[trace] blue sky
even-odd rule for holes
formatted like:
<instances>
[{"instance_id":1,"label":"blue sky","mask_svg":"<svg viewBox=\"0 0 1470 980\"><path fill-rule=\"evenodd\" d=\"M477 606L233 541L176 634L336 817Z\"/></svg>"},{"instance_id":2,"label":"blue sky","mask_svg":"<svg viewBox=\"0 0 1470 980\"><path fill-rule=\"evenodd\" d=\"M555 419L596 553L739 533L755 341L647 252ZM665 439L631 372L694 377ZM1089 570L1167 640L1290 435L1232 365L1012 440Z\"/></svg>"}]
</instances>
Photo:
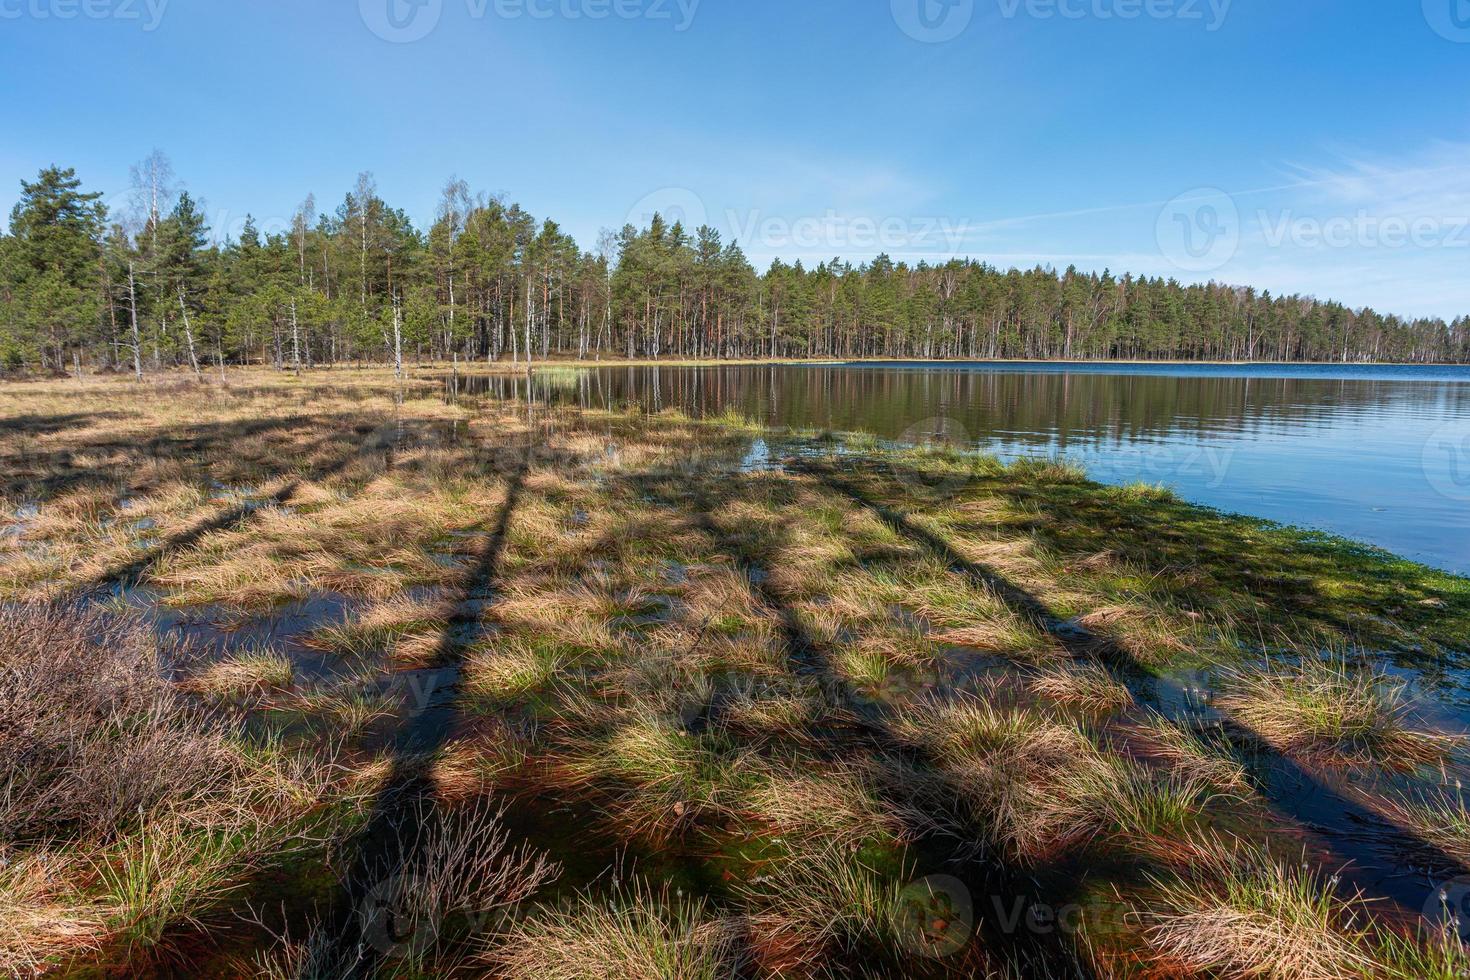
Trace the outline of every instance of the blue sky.
<instances>
[{"instance_id":1,"label":"blue sky","mask_svg":"<svg viewBox=\"0 0 1470 980\"><path fill-rule=\"evenodd\" d=\"M415 0L0 0L0 207L13 204L20 181L51 161L76 167L88 186L123 200L131 164L160 147L223 234L252 212L265 227L282 224L309 191L322 209L335 207L362 169L374 172L384 198L426 223L449 174L556 219L590 249L599 230L663 209L714 225L764 265L773 257L867 259L880 250L913 261L969 254L1003 266L1045 264L1237 282L1418 315L1470 312L1470 0Z\"/></svg>"}]
</instances>

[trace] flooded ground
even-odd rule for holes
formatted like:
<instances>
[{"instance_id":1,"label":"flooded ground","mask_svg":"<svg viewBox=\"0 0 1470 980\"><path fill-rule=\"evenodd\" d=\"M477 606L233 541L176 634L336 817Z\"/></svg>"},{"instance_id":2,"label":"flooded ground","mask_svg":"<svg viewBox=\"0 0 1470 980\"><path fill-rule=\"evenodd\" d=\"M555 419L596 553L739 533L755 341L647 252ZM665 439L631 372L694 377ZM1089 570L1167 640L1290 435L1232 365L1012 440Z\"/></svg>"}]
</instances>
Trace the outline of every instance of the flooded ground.
<instances>
[{"instance_id":1,"label":"flooded ground","mask_svg":"<svg viewBox=\"0 0 1470 980\"><path fill-rule=\"evenodd\" d=\"M0 537L7 684L26 674L25 619L43 598L146 629L181 725L208 734L210 777L129 808L95 832L46 803L75 768L5 770L13 801L0 809L0 891L16 898L0 953L11 972L293 976L649 976L649 962L683 962L672 976L1461 976L1470 960L1460 932L1469 876L1470 582L1341 541L1207 512L1152 487L1103 487L1055 461L1006 463L942 449L895 449L883 438L771 430L752 417L600 409L501 378L446 392L438 380L401 390L373 375L317 388L264 376L231 392L186 388L179 416L138 401L125 384L84 394L43 386L5 390L6 534ZM71 757L131 772L139 738L94 725ZM90 411L107 420L67 429L41 423ZM32 760L73 751L40 736ZM0 719L29 731L21 698ZM54 707L50 732L86 699ZM35 886L35 861L58 870Z\"/></svg>"}]
</instances>

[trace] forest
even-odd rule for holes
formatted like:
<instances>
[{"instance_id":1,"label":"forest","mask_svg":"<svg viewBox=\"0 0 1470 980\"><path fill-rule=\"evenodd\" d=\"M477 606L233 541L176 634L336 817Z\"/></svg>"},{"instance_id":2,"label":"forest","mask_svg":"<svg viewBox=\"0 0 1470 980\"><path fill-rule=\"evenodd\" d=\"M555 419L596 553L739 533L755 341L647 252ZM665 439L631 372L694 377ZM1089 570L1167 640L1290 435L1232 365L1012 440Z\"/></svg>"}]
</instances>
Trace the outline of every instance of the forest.
<instances>
[{"instance_id":1,"label":"forest","mask_svg":"<svg viewBox=\"0 0 1470 980\"><path fill-rule=\"evenodd\" d=\"M544 358L740 358L1133 359L1429 363L1470 361L1470 319L1410 319L1301 295L1281 296L1243 286L1043 268L1001 269L975 258L909 265L881 254L859 265L836 259L809 267L777 261L760 273L740 248L708 226L690 230L654 215L646 227L603 231L594 247L586 250L556 224L452 178L446 185L433 224L425 230L380 197L372 174L364 173L335 209L321 211L309 195L279 231L264 234L247 218L237 236L212 236L204 207L177 182L168 159L157 151L134 168L131 198L113 214L99 193L86 190L72 169L48 167L27 183L0 240L0 371L23 372L205 370L246 363L294 369L367 362L533 360Z\"/></svg>"}]
</instances>

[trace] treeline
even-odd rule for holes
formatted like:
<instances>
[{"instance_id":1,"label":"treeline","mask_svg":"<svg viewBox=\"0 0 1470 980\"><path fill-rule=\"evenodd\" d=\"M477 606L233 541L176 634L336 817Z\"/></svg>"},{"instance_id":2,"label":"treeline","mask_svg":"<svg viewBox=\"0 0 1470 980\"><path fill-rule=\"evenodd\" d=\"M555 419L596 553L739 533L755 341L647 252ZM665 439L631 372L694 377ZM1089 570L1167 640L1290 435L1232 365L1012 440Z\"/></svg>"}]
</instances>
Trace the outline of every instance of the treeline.
<instances>
[{"instance_id":1,"label":"treeline","mask_svg":"<svg viewBox=\"0 0 1470 980\"><path fill-rule=\"evenodd\" d=\"M809 268L775 261L763 274L712 228L687 229L654 216L648 227L602 233L594 251L585 251L555 224L452 180L427 231L381 199L366 173L335 209L321 213L309 196L284 231L262 235L248 219L236 238L215 242L198 201L177 190L167 159L156 153L134 169L132 203L114 215L66 169L48 168L26 183L0 243L0 368L61 371L89 366L133 372L183 365L199 372L228 363L266 363L282 368L407 359L522 360L552 356L930 358L1172 359L1451 362L1470 361L1470 318L1411 320L1302 296L1274 296L1251 288L1045 269L1003 270L969 259L911 266L882 255L861 266L835 260Z\"/></svg>"}]
</instances>

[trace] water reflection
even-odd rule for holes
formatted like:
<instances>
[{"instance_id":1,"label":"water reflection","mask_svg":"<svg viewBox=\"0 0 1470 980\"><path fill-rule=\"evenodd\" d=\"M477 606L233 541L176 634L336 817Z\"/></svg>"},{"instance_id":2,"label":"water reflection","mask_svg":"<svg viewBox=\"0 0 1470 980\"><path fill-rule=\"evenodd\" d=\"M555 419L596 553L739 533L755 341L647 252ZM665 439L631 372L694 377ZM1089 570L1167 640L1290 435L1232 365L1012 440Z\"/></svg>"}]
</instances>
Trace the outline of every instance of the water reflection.
<instances>
[{"instance_id":1,"label":"water reflection","mask_svg":"<svg viewBox=\"0 0 1470 980\"><path fill-rule=\"evenodd\" d=\"M534 375L461 376L454 382L461 393L536 400L594 408L677 409L698 417L733 411L779 428L866 432L896 442L931 429L1004 457L1064 455L1084 464L1094 478L1118 484L1140 480L1171 485L1187 498L1213 506L1344 534L1443 568L1470 573L1470 485L1457 492L1470 461L1470 368L1122 366L829 366L790 366L545 368Z\"/></svg>"}]
</instances>

